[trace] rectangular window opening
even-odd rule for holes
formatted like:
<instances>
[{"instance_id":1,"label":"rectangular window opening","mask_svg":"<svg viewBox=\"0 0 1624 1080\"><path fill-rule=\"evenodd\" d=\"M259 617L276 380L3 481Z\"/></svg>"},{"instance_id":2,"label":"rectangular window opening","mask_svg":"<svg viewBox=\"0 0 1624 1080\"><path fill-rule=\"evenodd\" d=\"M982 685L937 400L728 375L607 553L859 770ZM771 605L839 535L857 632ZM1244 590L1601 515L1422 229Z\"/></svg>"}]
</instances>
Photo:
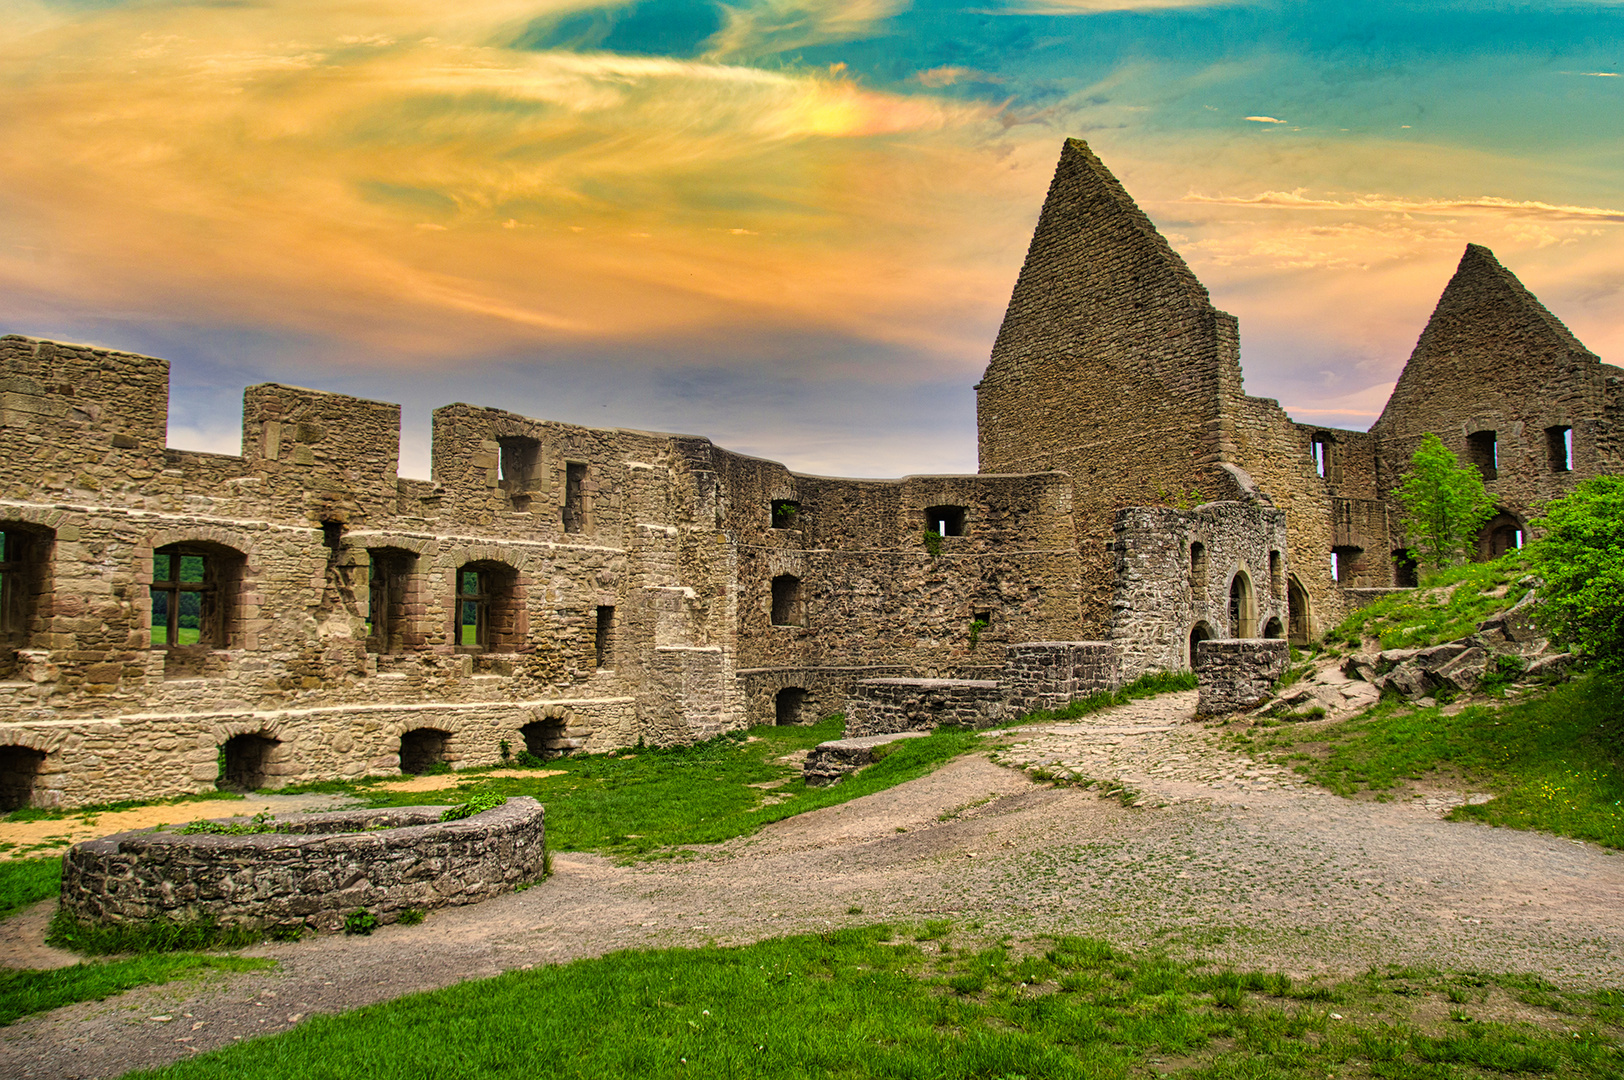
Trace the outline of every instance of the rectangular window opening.
<instances>
[{"instance_id":1,"label":"rectangular window opening","mask_svg":"<svg viewBox=\"0 0 1624 1080\"><path fill-rule=\"evenodd\" d=\"M1497 435L1495 431L1484 430L1472 433L1467 437L1467 464L1477 467L1484 481L1497 479L1498 461Z\"/></svg>"},{"instance_id":2,"label":"rectangular window opening","mask_svg":"<svg viewBox=\"0 0 1624 1080\"><path fill-rule=\"evenodd\" d=\"M613 606L597 606L596 611L595 654L594 666L599 669L612 666L612 639L615 609Z\"/></svg>"},{"instance_id":3,"label":"rectangular window opening","mask_svg":"<svg viewBox=\"0 0 1624 1080\"><path fill-rule=\"evenodd\" d=\"M925 509L926 528L944 537L960 537L966 535L966 508L962 506L935 506Z\"/></svg>"},{"instance_id":4,"label":"rectangular window opening","mask_svg":"<svg viewBox=\"0 0 1624 1080\"><path fill-rule=\"evenodd\" d=\"M1550 427L1546 429L1550 467L1552 472L1567 472L1572 470L1572 427L1563 425Z\"/></svg>"},{"instance_id":5,"label":"rectangular window opening","mask_svg":"<svg viewBox=\"0 0 1624 1080\"><path fill-rule=\"evenodd\" d=\"M1311 457L1317 477L1326 477L1328 472L1329 450L1330 441L1328 436L1322 435L1314 435L1311 441Z\"/></svg>"},{"instance_id":6,"label":"rectangular window opening","mask_svg":"<svg viewBox=\"0 0 1624 1080\"><path fill-rule=\"evenodd\" d=\"M566 462L565 498L563 509L563 525L565 533L581 533L585 527L584 486L586 478L587 467L585 463Z\"/></svg>"}]
</instances>

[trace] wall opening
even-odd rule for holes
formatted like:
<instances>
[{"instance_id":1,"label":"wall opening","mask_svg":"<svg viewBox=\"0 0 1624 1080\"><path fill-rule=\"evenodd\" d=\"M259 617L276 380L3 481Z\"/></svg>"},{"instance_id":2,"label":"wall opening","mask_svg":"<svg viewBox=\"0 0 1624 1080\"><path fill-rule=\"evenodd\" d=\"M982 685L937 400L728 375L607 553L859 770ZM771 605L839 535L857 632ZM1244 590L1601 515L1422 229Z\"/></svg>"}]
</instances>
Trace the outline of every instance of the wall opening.
<instances>
[{"instance_id":1,"label":"wall opening","mask_svg":"<svg viewBox=\"0 0 1624 1080\"><path fill-rule=\"evenodd\" d=\"M1563 425L1546 428L1548 460L1552 472L1567 472L1572 470L1572 427Z\"/></svg>"},{"instance_id":2,"label":"wall opening","mask_svg":"<svg viewBox=\"0 0 1624 1080\"><path fill-rule=\"evenodd\" d=\"M805 626L807 620L801 580L797 576L785 574L774 577L771 582L772 624L780 626Z\"/></svg>"},{"instance_id":3,"label":"wall opening","mask_svg":"<svg viewBox=\"0 0 1624 1080\"><path fill-rule=\"evenodd\" d=\"M1311 635L1310 604L1307 592L1293 575L1288 578L1287 595L1288 619L1288 640L1292 645L1306 646L1310 643Z\"/></svg>"},{"instance_id":4,"label":"wall opening","mask_svg":"<svg viewBox=\"0 0 1624 1080\"><path fill-rule=\"evenodd\" d=\"M1270 596L1277 600L1284 597L1284 581L1283 558L1280 551L1271 551L1269 556L1270 578Z\"/></svg>"},{"instance_id":5,"label":"wall opening","mask_svg":"<svg viewBox=\"0 0 1624 1080\"><path fill-rule=\"evenodd\" d=\"M614 606L598 606L596 610L594 650L594 667L601 668L613 666L613 635L615 612Z\"/></svg>"},{"instance_id":6,"label":"wall opening","mask_svg":"<svg viewBox=\"0 0 1624 1080\"><path fill-rule=\"evenodd\" d=\"M18 745L0 746L0 811L7 812L31 806L46 755L41 751Z\"/></svg>"},{"instance_id":7,"label":"wall opening","mask_svg":"<svg viewBox=\"0 0 1624 1080\"><path fill-rule=\"evenodd\" d=\"M218 544L187 543L166 546L154 552L151 597L151 647L170 650L173 661L180 662L187 650L195 653L231 647L235 616L234 601L240 586L245 559L242 553ZM166 661L166 672L174 666Z\"/></svg>"},{"instance_id":8,"label":"wall opening","mask_svg":"<svg viewBox=\"0 0 1624 1080\"><path fill-rule=\"evenodd\" d=\"M1491 429L1468 434L1466 464L1477 467L1483 479L1488 482L1497 478L1498 464L1497 433Z\"/></svg>"},{"instance_id":9,"label":"wall opening","mask_svg":"<svg viewBox=\"0 0 1624 1080\"><path fill-rule=\"evenodd\" d=\"M1419 586L1419 569L1417 561L1408 549L1398 549L1391 554L1394 568L1394 584L1399 587L1405 587L1414 588Z\"/></svg>"},{"instance_id":10,"label":"wall opening","mask_svg":"<svg viewBox=\"0 0 1624 1080\"><path fill-rule=\"evenodd\" d=\"M1191 630L1188 640L1188 667L1193 669L1196 661L1196 647L1199 642L1214 639L1212 628L1203 620L1197 623Z\"/></svg>"},{"instance_id":11,"label":"wall opening","mask_svg":"<svg viewBox=\"0 0 1624 1080\"><path fill-rule=\"evenodd\" d=\"M512 652L522 643L523 633L521 615L523 602L516 571L505 564L483 561L466 564L457 570L453 614L453 645L459 649L477 651Z\"/></svg>"},{"instance_id":12,"label":"wall opening","mask_svg":"<svg viewBox=\"0 0 1624 1080\"><path fill-rule=\"evenodd\" d=\"M526 752L539 759L551 760L569 753L574 747L567 741L566 722L561 717L528 723L520 729Z\"/></svg>"},{"instance_id":13,"label":"wall opening","mask_svg":"<svg viewBox=\"0 0 1624 1080\"><path fill-rule=\"evenodd\" d=\"M47 530L38 531L8 525L0 528L0 677L10 674L15 662L15 650L29 646L36 631L43 598L48 591L49 549L55 534Z\"/></svg>"},{"instance_id":14,"label":"wall opening","mask_svg":"<svg viewBox=\"0 0 1624 1080\"><path fill-rule=\"evenodd\" d=\"M800 508L800 504L792 500L772 500L770 504L771 528L776 529L788 529L798 527Z\"/></svg>"},{"instance_id":15,"label":"wall opening","mask_svg":"<svg viewBox=\"0 0 1624 1080\"><path fill-rule=\"evenodd\" d=\"M1363 553L1363 549L1351 546L1339 546L1333 548L1331 556L1332 580L1344 585L1353 584L1361 569L1360 563Z\"/></svg>"},{"instance_id":16,"label":"wall opening","mask_svg":"<svg viewBox=\"0 0 1624 1080\"><path fill-rule=\"evenodd\" d=\"M262 734L241 734L228 738L220 751L220 769L216 785L219 790L238 792L250 792L267 786L271 753L278 744L276 740Z\"/></svg>"},{"instance_id":17,"label":"wall opening","mask_svg":"<svg viewBox=\"0 0 1624 1080\"><path fill-rule=\"evenodd\" d=\"M1193 593L1198 597L1205 594L1208 570L1206 548L1202 542L1197 541L1190 544L1190 582Z\"/></svg>"},{"instance_id":18,"label":"wall opening","mask_svg":"<svg viewBox=\"0 0 1624 1080\"><path fill-rule=\"evenodd\" d=\"M587 467L584 463L567 462L565 469L565 495L562 513L563 528L565 533L579 533L584 531L586 523L585 500L585 486Z\"/></svg>"},{"instance_id":19,"label":"wall opening","mask_svg":"<svg viewBox=\"0 0 1624 1080\"><path fill-rule=\"evenodd\" d=\"M944 537L961 537L966 535L966 508L962 506L933 506L925 509L926 528Z\"/></svg>"},{"instance_id":20,"label":"wall opening","mask_svg":"<svg viewBox=\"0 0 1624 1080\"><path fill-rule=\"evenodd\" d=\"M400 740L399 763L401 773L417 775L431 771L437 765L448 760L447 755L451 734L443 730L428 728L418 728L403 733Z\"/></svg>"},{"instance_id":21,"label":"wall opening","mask_svg":"<svg viewBox=\"0 0 1624 1080\"><path fill-rule=\"evenodd\" d=\"M1271 617L1264 626L1263 638L1275 640L1285 637L1281 621L1276 617Z\"/></svg>"},{"instance_id":22,"label":"wall opening","mask_svg":"<svg viewBox=\"0 0 1624 1080\"><path fill-rule=\"evenodd\" d=\"M1484 525L1478 536L1478 557L1481 561L1494 559L1523 546L1525 537L1523 524L1514 514L1501 510Z\"/></svg>"},{"instance_id":23,"label":"wall opening","mask_svg":"<svg viewBox=\"0 0 1624 1080\"><path fill-rule=\"evenodd\" d=\"M775 697L775 723L780 726L800 724L804 722L803 711L807 696L806 688L790 687L779 690Z\"/></svg>"},{"instance_id":24,"label":"wall opening","mask_svg":"<svg viewBox=\"0 0 1624 1080\"><path fill-rule=\"evenodd\" d=\"M1239 571L1231 581L1229 593L1229 627L1231 636L1237 638L1257 638L1257 604L1251 580L1244 571Z\"/></svg>"},{"instance_id":25,"label":"wall opening","mask_svg":"<svg viewBox=\"0 0 1624 1080\"><path fill-rule=\"evenodd\" d=\"M393 549L371 549L370 554L368 590L367 647L369 652L383 654L404 652L408 605L407 594L409 577L415 567L417 557L414 553Z\"/></svg>"},{"instance_id":26,"label":"wall opening","mask_svg":"<svg viewBox=\"0 0 1624 1080\"><path fill-rule=\"evenodd\" d=\"M1317 433L1312 436L1310 446L1311 459L1316 475L1323 478L1329 476L1331 452L1331 440L1329 435L1322 433Z\"/></svg>"}]
</instances>

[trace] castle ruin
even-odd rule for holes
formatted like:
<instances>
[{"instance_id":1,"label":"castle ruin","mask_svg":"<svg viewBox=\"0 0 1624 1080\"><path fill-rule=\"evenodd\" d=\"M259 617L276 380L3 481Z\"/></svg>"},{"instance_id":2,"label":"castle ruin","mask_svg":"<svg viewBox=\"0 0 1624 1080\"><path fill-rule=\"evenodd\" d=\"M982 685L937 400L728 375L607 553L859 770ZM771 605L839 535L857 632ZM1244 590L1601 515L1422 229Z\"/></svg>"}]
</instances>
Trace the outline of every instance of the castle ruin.
<instances>
[{"instance_id":1,"label":"castle ruin","mask_svg":"<svg viewBox=\"0 0 1624 1080\"><path fill-rule=\"evenodd\" d=\"M1469 246L1378 422L1367 434L1294 423L1274 401L1244 395L1236 319L1212 307L1206 290L1085 144L1068 140L978 394L979 474L876 481L812 477L687 436L586 428L457 403L434 412L432 481L398 477L398 406L270 383L245 391L240 456L167 448L168 364L161 359L9 335L0 347L0 809L144 798L499 762L504 748L543 755L692 741L751 724L806 722L845 707L859 683L883 680L1019 681L1033 642L1064 643L1117 680L1188 665L1201 638L1312 638L1371 590L1413 584L1391 489L1426 431L1481 469L1499 510L1479 543L1485 557L1519 544L1535 507L1591 475L1619 471L1623 369L1602 364L1484 248Z\"/></svg>"}]
</instances>

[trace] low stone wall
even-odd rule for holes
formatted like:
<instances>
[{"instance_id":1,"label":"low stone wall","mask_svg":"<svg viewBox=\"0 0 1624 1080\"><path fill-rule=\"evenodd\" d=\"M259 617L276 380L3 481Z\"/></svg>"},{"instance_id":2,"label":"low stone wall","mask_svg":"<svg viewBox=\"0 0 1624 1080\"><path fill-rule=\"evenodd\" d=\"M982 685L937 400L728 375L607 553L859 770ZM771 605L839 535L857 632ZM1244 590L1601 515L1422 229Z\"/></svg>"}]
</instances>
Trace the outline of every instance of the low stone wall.
<instances>
[{"instance_id":1,"label":"low stone wall","mask_svg":"<svg viewBox=\"0 0 1624 1080\"><path fill-rule=\"evenodd\" d=\"M395 922L404 908L427 910L482 901L543 877L545 856L544 807L531 797L512 797L504 805L466 819L440 823L441 806L345 811L289 817L290 832L238 835L190 834L141 829L74 845L64 858L61 907L79 921L109 923L212 918L223 924L259 925L268 930L299 928L333 931L355 910L364 908L383 922Z\"/></svg>"},{"instance_id":2,"label":"low stone wall","mask_svg":"<svg viewBox=\"0 0 1624 1080\"><path fill-rule=\"evenodd\" d=\"M1218 639L1198 642L1195 652L1195 670L1199 687L1198 714L1216 716L1252 708L1267 699L1275 683L1285 672L1289 664L1289 647L1287 641L1276 639Z\"/></svg>"},{"instance_id":3,"label":"low stone wall","mask_svg":"<svg viewBox=\"0 0 1624 1080\"><path fill-rule=\"evenodd\" d=\"M1029 642L1009 645L1006 650L1004 681L1009 708L1016 715L1040 709L1061 709L1074 700L1096 692L1114 690L1119 685L1118 654L1115 646L1108 642Z\"/></svg>"},{"instance_id":4,"label":"low stone wall","mask_svg":"<svg viewBox=\"0 0 1624 1080\"><path fill-rule=\"evenodd\" d=\"M829 741L820 744L811 750L803 765L803 776L808 786L823 786L834 783L843 777L876 761L875 748L903 740L925 737L927 732L907 731Z\"/></svg>"},{"instance_id":5,"label":"low stone wall","mask_svg":"<svg viewBox=\"0 0 1624 1080\"><path fill-rule=\"evenodd\" d=\"M1002 722L1006 715L1001 683L989 680L918 679L873 679L858 682L847 706L846 736L857 737L904 731L928 731L940 726L990 727Z\"/></svg>"}]
</instances>

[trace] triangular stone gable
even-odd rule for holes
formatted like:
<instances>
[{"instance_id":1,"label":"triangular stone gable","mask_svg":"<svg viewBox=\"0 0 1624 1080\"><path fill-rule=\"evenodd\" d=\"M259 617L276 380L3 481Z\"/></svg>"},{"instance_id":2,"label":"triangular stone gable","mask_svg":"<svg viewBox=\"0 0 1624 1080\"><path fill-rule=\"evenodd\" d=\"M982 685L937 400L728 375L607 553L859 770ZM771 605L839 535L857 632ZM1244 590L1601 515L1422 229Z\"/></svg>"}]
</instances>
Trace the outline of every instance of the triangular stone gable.
<instances>
[{"instance_id":1,"label":"triangular stone gable","mask_svg":"<svg viewBox=\"0 0 1624 1080\"><path fill-rule=\"evenodd\" d=\"M1022 368L1030 357L1049 364L1075 358L1128 368L1146 375L1164 375L1163 365L1182 361L1176 342L1191 328L1191 314L1212 312L1208 292L1113 175L1081 139L1067 139L988 365L989 376L1002 367Z\"/></svg>"},{"instance_id":2,"label":"triangular stone gable","mask_svg":"<svg viewBox=\"0 0 1624 1080\"><path fill-rule=\"evenodd\" d=\"M1600 360L1505 267L1486 246L1469 244L1407 363L1376 427L1381 428L1402 413L1409 397L1436 394L1441 388L1507 383L1509 369Z\"/></svg>"}]
</instances>

